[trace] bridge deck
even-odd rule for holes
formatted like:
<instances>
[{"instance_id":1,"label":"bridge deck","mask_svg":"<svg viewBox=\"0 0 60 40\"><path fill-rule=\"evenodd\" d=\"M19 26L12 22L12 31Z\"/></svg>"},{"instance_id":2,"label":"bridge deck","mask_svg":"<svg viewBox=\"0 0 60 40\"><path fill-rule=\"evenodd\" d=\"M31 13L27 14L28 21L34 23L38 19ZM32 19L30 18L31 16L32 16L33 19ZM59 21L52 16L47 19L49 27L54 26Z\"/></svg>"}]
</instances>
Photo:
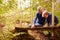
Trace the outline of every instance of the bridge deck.
<instances>
[{"instance_id":1,"label":"bridge deck","mask_svg":"<svg viewBox=\"0 0 60 40\"><path fill-rule=\"evenodd\" d=\"M60 29L60 26L56 27L44 27L32 28L17 28L16 26L16 29L21 30L51 30L52 29L53 30L58 29L56 30Z\"/></svg>"}]
</instances>

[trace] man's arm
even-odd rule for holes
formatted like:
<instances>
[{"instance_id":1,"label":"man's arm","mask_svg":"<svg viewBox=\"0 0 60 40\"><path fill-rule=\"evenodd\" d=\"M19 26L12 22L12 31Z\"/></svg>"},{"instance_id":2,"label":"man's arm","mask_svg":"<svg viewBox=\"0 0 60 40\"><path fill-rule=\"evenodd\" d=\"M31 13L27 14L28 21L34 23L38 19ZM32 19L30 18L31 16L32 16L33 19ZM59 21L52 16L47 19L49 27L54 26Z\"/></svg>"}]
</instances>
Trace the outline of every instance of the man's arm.
<instances>
[{"instance_id":1,"label":"man's arm","mask_svg":"<svg viewBox=\"0 0 60 40\"><path fill-rule=\"evenodd\" d=\"M33 24L35 24L37 19L37 18L36 16L33 22Z\"/></svg>"},{"instance_id":2,"label":"man's arm","mask_svg":"<svg viewBox=\"0 0 60 40\"><path fill-rule=\"evenodd\" d=\"M38 18L39 14L36 14L36 16L33 22L35 24L37 21L38 23Z\"/></svg>"},{"instance_id":3,"label":"man's arm","mask_svg":"<svg viewBox=\"0 0 60 40\"><path fill-rule=\"evenodd\" d=\"M36 14L36 16L34 20L31 28L34 28L35 25L38 21L38 16L40 15Z\"/></svg>"}]
</instances>

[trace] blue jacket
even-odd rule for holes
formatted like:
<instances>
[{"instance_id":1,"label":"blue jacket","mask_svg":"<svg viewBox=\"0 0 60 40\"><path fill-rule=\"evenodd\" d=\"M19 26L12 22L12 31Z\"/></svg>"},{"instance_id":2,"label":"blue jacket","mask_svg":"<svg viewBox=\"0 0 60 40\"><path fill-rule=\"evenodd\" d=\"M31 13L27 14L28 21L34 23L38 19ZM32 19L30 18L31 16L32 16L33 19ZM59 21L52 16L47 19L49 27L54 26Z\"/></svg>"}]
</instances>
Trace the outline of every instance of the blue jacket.
<instances>
[{"instance_id":1,"label":"blue jacket","mask_svg":"<svg viewBox=\"0 0 60 40\"><path fill-rule=\"evenodd\" d=\"M42 14L38 13L37 12L34 22L35 25L37 23L43 26L45 23L45 19L47 24L48 22L48 25L51 25L52 23L52 14L49 14L49 15L47 19L47 21L43 16L42 18ZM54 17L54 25L57 25L58 23L58 19L55 15Z\"/></svg>"},{"instance_id":2,"label":"blue jacket","mask_svg":"<svg viewBox=\"0 0 60 40\"><path fill-rule=\"evenodd\" d=\"M39 23L37 24L44 25L45 20L46 19L42 17L42 14L38 13L37 12L34 22L34 24Z\"/></svg>"},{"instance_id":3,"label":"blue jacket","mask_svg":"<svg viewBox=\"0 0 60 40\"><path fill-rule=\"evenodd\" d=\"M52 23L52 14L49 14L48 18L47 19L48 26L49 25L53 24ZM55 15L54 17L54 25L57 25L58 23L58 19Z\"/></svg>"}]
</instances>

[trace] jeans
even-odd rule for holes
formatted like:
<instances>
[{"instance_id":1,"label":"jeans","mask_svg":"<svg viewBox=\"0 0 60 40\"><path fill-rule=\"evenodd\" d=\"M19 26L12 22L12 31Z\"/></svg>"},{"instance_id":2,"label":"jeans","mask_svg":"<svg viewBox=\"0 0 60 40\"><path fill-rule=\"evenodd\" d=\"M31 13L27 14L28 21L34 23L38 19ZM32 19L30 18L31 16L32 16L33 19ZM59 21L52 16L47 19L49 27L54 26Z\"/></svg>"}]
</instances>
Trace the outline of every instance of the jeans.
<instances>
[{"instance_id":1,"label":"jeans","mask_svg":"<svg viewBox=\"0 0 60 40\"><path fill-rule=\"evenodd\" d=\"M38 23L36 23L35 22L34 27L42 27L42 25ZM29 24L29 27L33 26L31 25L33 24Z\"/></svg>"}]
</instances>

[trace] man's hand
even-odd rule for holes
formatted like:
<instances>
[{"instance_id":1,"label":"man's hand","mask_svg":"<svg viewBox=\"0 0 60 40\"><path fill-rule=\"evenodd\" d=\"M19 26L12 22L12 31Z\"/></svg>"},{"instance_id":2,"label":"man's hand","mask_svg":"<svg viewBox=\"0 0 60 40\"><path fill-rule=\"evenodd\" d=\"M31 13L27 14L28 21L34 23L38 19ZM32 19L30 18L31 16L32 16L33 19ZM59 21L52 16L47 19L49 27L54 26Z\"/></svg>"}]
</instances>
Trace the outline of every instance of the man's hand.
<instances>
[{"instance_id":1,"label":"man's hand","mask_svg":"<svg viewBox=\"0 0 60 40\"><path fill-rule=\"evenodd\" d=\"M34 23L31 28L35 28Z\"/></svg>"}]
</instances>

